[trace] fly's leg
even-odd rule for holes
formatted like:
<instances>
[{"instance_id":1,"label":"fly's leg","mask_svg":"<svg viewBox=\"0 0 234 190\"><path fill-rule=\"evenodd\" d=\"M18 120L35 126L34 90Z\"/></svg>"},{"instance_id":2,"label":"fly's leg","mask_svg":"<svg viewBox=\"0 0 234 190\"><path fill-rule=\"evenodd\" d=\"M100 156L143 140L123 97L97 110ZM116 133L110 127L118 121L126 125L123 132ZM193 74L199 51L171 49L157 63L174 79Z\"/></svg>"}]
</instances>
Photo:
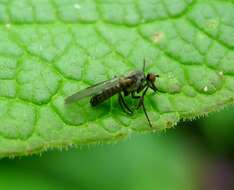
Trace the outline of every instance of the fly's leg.
<instances>
[{"instance_id":1,"label":"fly's leg","mask_svg":"<svg viewBox=\"0 0 234 190\"><path fill-rule=\"evenodd\" d=\"M133 99L140 99L141 97L142 96L135 95L134 91L133 93L132 91L131 96Z\"/></svg>"},{"instance_id":2,"label":"fly's leg","mask_svg":"<svg viewBox=\"0 0 234 190\"><path fill-rule=\"evenodd\" d=\"M144 97L149 88L148 86L147 86L144 91L142 95L143 96L140 96L139 100L140 98L137 108L138 109L143 105L144 101Z\"/></svg>"},{"instance_id":3,"label":"fly's leg","mask_svg":"<svg viewBox=\"0 0 234 190\"><path fill-rule=\"evenodd\" d=\"M152 125L149 118L145 107L144 102L142 102L142 107L146 117L148 121L150 127L152 127Z\"/></svg>"},{"instance_id":4,"label":"fly's leg","mask_svg":"<svg viewBox=\"0 0 234 190\"><path fill-rule=\"evenodd\" d=\"M128 96L129 94L129 92L125 90L123 90L124 96Z\"/></svg>"},{"instance_id":5,"label":"fly's leg","mask_svg":"<svg viewBox=\"0 0 234 190\"><path fill-rule=\"evenodd\" d=\"M139 103L137 108L138 110L141 106L143 109L144 113L146 117L150 127L152 127L152 124L151 123L148 115L144 104L144 97L149 87L147 86L142 95L142 96L139 97L140 101L139 99Z\"/></svg>"},{"instance_id":6,"label":"fly's leg","mask_svg":"<svg viewBox=\"0 0 234 190\"><path fill-rule=\"evenodd\" d=\"M137 108L138 110L141 105L144 97L144 96L146 92L148 89L147 85L146 83L145 85L143 85L139 88L138 88L136 92L135 91L131 93L132 98L135 99L139 99L139 100ZM138 93L142 91L142 90L144 90L143 94L142 96L136 95L134 94L137 92ZM143 89L147 89L147 90L145 90Z\"/></svg>"},{"instance_id":7,"label":"fly's leg","mask_svg":"<svg viewBox=\"0 0 234 190\"><path fill-rule=\"evenodd\" d=\"M118 97L118 101L121 108L125 113L126 111L124 108L123 104L121 100L120 95Z\"/></svg>"},{"instance_id":8,"label":"fly's leg","mask_svg":"<svg viewBox=\"0 0 234 190\"><path fill-rule=\"evenodd\" d=\"M124 100L123 95L122 97L121 91L118 96L119 103L121 107L124 112L129 114L133 114L133 112L128 106Z\"/></svg>"},{"instance_id":9,"label":"fly's leg","mask_svg":"<svg viewBox=\"0 0 234 190\"><path fill-rule=\"evenodd\" d=\"M123 96L122 96L121 92L120 92L118 97L119 103L123 111L128 114L133 114L133 111L129 108L124 100Z\"/></svg>"}]
</instances>

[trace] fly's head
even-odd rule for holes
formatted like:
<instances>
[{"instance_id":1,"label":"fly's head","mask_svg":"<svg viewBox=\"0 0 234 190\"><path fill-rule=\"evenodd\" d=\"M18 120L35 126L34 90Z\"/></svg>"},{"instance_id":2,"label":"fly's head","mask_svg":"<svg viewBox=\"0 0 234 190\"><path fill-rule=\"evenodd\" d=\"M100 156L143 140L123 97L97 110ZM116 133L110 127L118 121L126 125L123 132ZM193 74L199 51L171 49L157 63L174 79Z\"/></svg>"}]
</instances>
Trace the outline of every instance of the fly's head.
<instances>
[{"instance_id":1,"label":"fly's head","mask_svg":"<svg viewBox=\"0 0 234 190\"><path fill-rule=\"evenodd\" d=\"M156 86L155 85L156 78L160 76L159 75L151 73L148 73L146 77L147 84L152 90L156 92L157 90Z\"/></svg>"}]
</instances>

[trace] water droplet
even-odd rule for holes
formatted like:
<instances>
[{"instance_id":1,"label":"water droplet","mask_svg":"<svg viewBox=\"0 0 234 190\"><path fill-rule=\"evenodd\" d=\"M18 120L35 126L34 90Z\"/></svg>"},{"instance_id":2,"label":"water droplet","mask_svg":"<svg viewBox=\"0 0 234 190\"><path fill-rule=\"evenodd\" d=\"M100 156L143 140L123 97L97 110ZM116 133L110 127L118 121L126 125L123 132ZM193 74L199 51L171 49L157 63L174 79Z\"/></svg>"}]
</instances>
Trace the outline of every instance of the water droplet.
<instances>
[{"instance_id":1,"label":"water droplet","mask_svg":"<svg viewBox=\"0 0 234 190\"><path fill-rule=\"evenodd\" d=\"M40 44L39 46L39 51L42 51L43 49L43 48Z\"/></svg>"},{"instance_id":2,"label":"water droplet","mask_svg":"<svg viewBox=\"0 0 234 190\"><path fill-rule=\"evenodd\" d=\"M205 86L204 88L204 92L207 92L208 90L208 86Z\"/></svg>"},{"instance_id":3,"label":"water droplet","mask_svg":"<svg viewBox=\"0 0 234 190\"><path fill-rule=\"evenodd\" d=\"M6 29L7 28L10 28L12 26L10 25L12 24L9 23L5 24Z\"/></svg>"},{"instance_id":4,"label":"water droplet","mask_svg":"<svg viewBox=\"0 0 234 190\"><path fill-rule=\"evenodd\" d=\"M219 74L221 76L223 76L223 71L220 71Z\"/></svg>"},{"instance_id":5,"label":"water droplet","mask_svg":"<svg viewBox=\"0 0 234 190\"><path fill-rule=\"evenodd\" d=\"M76 9L80 9L82 7L77 3L75 4L74 5L75 10Z\"/></svg>"}]
</instances>

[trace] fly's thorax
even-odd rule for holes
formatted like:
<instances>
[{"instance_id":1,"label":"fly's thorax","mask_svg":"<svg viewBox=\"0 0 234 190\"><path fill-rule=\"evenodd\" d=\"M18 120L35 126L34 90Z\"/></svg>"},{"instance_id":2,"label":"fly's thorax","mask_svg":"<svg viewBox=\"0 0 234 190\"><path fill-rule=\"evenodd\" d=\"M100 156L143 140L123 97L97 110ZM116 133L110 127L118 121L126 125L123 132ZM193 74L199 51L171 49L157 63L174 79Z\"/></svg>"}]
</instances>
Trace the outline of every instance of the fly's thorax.
<instances>
[{"instance_id":1,"label":"fly's thorax","mask_svg":"<svg viewBox=\"0 0 234 190\"><path fill-rule=\"evenodd\" d=\"M145 84L146 80L144 74L144 72L142 71L136 71L131 73L122 80L125 85L124 87L125 91L129 92L133 92L140 88L141 86Z\"/></svg>"}]
</instances>

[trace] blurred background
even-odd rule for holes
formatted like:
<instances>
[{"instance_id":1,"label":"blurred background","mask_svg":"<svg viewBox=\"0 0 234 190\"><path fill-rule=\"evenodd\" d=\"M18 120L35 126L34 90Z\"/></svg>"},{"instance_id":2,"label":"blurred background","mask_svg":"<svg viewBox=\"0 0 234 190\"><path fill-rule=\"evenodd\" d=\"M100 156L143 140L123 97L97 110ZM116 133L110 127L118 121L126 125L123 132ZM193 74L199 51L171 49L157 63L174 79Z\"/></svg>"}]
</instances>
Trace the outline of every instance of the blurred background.
<instances>
[{"instance_id":1,"label":"blurred background","mask_svg":"<svg viewBox=\"0 0 234 190\"><path fill-rule=\"evenodd\" d=\"M156 190L154 189L164 190L234 190L234 108L230 107L217 113L210 114L209 117L199 119L192 122L179 123L177 127L158 134L146 134L136 135L115 144L89 145L62 151L56 150L47 152L40 155L11 159L4 159L0 160L0 189L8 190L15 189L19 190L24 189L31 189L58 190L69 189L90 190L88 189L113 190Z\"/></svg>"}]
</instances>

